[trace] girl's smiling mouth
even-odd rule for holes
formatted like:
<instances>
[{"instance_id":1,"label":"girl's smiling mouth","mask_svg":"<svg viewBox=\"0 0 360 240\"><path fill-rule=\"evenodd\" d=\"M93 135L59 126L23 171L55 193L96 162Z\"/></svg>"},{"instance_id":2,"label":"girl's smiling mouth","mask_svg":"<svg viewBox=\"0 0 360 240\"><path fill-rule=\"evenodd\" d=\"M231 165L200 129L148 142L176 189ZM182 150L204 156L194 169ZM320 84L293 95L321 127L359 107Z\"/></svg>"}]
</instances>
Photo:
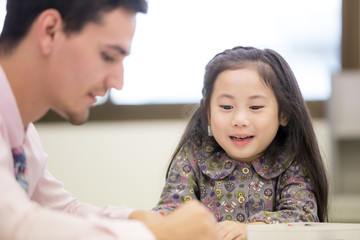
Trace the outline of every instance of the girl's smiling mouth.
<instances>
[{"instance_id":1,"label":"girl's smiling mouth","mask_svg":"<svg viewBox=\"0 0 360 240\"><path fill-rule=\"evenodd\" d=\"M242 141L250 139L251 139L255 136L238 137L236 136L231 136L229 137L233 140Z\"/></svg>"},{"instance_id":2,"label":"girl's smiling mouth","mask_svg":"<svg viewBox=\"0 0 360 240\"><path fill-rule=\"evenodd\" d=\"M235 145L240 146L244 146L251 142L254 138L254 136L242 136L244 137L236 136L230 136L230 138Z\"/></svg>"}]
</instances>

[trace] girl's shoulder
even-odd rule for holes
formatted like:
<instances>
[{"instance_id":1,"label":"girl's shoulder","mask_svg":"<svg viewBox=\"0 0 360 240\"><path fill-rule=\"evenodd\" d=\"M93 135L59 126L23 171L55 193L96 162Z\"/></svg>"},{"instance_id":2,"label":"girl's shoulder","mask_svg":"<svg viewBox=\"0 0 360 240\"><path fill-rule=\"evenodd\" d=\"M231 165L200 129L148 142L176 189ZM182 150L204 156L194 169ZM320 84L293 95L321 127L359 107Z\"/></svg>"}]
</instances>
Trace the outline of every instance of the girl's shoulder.
<instances>
[{"instance_id":1,"label":"girl's shoulder","mask_svg":"<svg viewBox=\"0 0 360 240\"><path fill-rule=\"evenodd\" d=\"M188 142L184 144L180 152L187 155L199 169L202 173L213 179L222 179L232 173L237 163L238 162L228 157L226 153L213 143L208 141L204 141L200 144L195 144L191 142Z\"/></svg>"},{"instance_id":2,"label":"girl's shoulder","mask_svg":"<svg viewBox=\"0 0 360 240\"><path fill-rule=\"evenodd\" d=\"M295 155L281 155L274 161L270 161L264 158L265 157L260 157L259 159L252 161L252 165L257 173L261 176L266 179L271 179L276 178L278 177L293 165L295 157Z\"/></svg>"}]
</instances>

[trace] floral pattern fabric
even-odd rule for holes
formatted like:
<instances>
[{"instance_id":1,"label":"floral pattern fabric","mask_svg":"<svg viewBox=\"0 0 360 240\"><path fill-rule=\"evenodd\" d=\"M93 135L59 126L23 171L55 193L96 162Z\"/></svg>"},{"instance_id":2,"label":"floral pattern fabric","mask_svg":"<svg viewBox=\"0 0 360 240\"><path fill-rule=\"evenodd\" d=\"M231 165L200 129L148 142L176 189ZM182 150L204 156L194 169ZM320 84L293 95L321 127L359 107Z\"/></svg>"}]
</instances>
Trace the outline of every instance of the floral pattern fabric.
<instances>
[{"instance_id":1,"label":"floral pattern fabric","mask_svg":"<svg viewBox=\"0 0 360 240\"><path fill-rule=\"evenodd\" d=\"M301 163L293 157L280 156L272 166L262 157L250 163L241 162L229 158L225 152L215 152L212 146L207 144L199 148L188 142L179 152L170 166L168 177L158 204L153 210L169 213L185 202L194 199L200 200L214 215L218 221L232 220L245 223L250 222L262 221L268 223L284 223L291 222L318 221L316 201L308 178L305 170Z\"/></svg>"}]
</instances>

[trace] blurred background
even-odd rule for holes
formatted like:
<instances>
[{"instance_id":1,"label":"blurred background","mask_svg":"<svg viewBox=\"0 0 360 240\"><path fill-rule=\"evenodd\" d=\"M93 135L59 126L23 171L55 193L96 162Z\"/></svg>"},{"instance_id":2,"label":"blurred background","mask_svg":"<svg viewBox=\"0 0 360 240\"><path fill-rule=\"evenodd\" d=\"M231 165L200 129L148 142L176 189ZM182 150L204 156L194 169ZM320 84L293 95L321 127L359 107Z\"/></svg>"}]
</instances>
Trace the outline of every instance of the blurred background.
<instances>
[{"instance_id":1,"label":"blurred background","mask_svg":"<svg viewBox=\"0 0 360 240\"><path fill-rule=\"evenodd\" d=\"M150 209L156 205L163 187L167 166L186 125L192 108L201 98L202 80L206 63L218 52L239 45L274 49L284 57L293 69L310 110L323 157L331 177L330 218L332 222L360 222L360 110L358 94L360 90L360 0L304 0L300 1L266 0L247 1L243 0L199 0L195 1L149 0L149 13L137 15L137 27L131 55L125 62L125 79L124 90L112 91L94 106L88 122L80 126L73 126L51 112L35 124L42 140L44 148L49 156L48 168L53 175L64 183L66 188L81 200L102 206L108 204L129 206L135 208ZM4 19L6 0L0 0L0 18Z\"/></svg>"}]
</instances>

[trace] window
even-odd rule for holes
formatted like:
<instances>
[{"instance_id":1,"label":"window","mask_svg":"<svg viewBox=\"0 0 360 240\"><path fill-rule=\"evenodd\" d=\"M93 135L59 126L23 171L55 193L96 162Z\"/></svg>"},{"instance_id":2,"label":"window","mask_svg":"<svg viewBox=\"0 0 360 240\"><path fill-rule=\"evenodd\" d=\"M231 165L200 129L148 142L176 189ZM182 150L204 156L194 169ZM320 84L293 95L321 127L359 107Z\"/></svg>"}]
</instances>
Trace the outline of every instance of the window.
<instances>
[{"instance_id":1,"label":"window","mask_svg":"<svg viewBox=\"0 0 360 240\"><path fill-rule=\"evenodd\" d=\"M201 90L205 65L217 53L229 48L239 45L248 45L263 48L271 48L277 51L288 61L296 76L303 94L306 100L326 100L330 95L330 85L331 75L341 69L340 49L341 29L341 0L306 0L300 1L274 0L270 1L266 0L247 1L241 0L184 0L180 1L168 0L150 0L148 15L139 14L137 20L137 28L133 43L132 54L125 62L125 79L124 88L120 91L112 91L110 97L115 104L155 104L198 103L201 97Z\"/></svg>"},{"instance_id":2,"label":"window","mask_svg":"<svg viewBox=\"0 0 360 240\"><path fill-rule=\"evenodd\" d=\"M205 65L217 53L229 48L239 45L273 49L278 52L288 61L296 76L303 94L306 100L326 100L330 94L330 82L332 74L339 71L341 67L340 54L341 24L341 0L305 0L299 1L277 0L256 0L252 1L240 0L149 0L149 9L148 14L137 14L137 27L132 47L132 53L125 61L125 79L124 88L120 91L112 90L109 95L98 101L103 103L108 96L113 103L125 105L162 104L177 104L198 103L201 98L201 91ZM3 20L5 13L5 0L0 0L0 16Z\"/></svg>"}]
</instances>

